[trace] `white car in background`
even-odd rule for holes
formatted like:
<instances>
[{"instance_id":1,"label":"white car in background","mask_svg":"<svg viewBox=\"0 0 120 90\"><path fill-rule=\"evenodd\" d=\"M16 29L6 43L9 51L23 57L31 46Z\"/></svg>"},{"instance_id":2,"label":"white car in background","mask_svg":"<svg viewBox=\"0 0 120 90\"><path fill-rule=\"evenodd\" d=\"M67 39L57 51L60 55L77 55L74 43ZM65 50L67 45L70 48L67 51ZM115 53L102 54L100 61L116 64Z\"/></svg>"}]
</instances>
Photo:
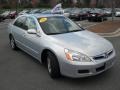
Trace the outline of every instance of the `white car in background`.
<instances>
[{"instance_id":1,"label":"white car in background","mask_svg":"<svg viewBox=\"0 0 120 90\"><path fill-rule=\"evenodd\" d=\"M69 17L70 14L64 11L65 10L61 11L58 11L53 13L51 10L47 10L40 13L43 14L57 14L62 15L66 17Z\"/></svg>"},{"instance_id":2,"label":"white car in background","mask_svg":"<svg viewBox=\"0 0 120 90\"><path fill-rule=\"evenodd\" d=\"M115 15L116 17L120 17L120 10L118 11L116 11Z\"/></svg>"},{"instance_id":3,"label":"white car in background","mask_svg":"<svg viewBox=\"0 0 120 90\"><path fill-rule=\"evenodd\" d=\"M28 10L24 10L22 11L17 15L23 15L28 13L30 11Z\"/></svg>"}]
</instances>

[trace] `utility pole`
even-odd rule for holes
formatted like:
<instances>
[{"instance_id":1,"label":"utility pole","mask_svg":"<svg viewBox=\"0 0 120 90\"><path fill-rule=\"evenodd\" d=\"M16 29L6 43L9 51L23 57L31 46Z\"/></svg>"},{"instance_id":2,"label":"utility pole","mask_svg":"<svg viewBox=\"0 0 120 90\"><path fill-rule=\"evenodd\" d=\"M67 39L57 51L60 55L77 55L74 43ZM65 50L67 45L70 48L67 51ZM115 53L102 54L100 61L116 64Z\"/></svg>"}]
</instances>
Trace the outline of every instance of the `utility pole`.
<instances>
[{"instance_id":1,"label":"utility pole","mask_svg":"<svg viewBox=\"0 0 120 90\"><path fill-rule=\"evenodd\" d=\"M16 12L18 15L18 0L15 0L16 4Z\"/></svg>"},{"instance_id":2,"label":"utility pole","mask_svg":"<svg viewBox=\"0 0 120 90\"><path fill-rule=\"evenodd\" d=\"M112 21L114 21L114 16L115 12L114 1L115 0L112 0Z\"/></svg>"},{"instance_id":3,"label":"utility pole","mask_svg":"<svg viewBox=\"0 0 120 90\"><path fill-rule=\"evenodd\" d=\"M16 13L18 14L19 11L18 10L21 4L21 0L15 0L16 4Z\"/></svg>"}]
</instances>

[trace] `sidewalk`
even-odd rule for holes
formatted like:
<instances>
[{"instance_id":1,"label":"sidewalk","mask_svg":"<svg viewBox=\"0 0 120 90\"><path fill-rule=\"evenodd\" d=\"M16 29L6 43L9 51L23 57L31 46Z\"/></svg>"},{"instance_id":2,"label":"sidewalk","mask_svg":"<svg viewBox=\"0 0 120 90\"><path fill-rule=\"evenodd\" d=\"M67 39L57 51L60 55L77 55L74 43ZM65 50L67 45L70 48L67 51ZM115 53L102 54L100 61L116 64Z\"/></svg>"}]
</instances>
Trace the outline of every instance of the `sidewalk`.
<instances>
[{"instance_id":1,"label":"sidewalk","mask_svg":"<svg viewBox=\"0 0 120 90\"><path fill-rule=\"evenodd\" d=\"M89 30L96 33L110 33L114 32L120 28L120 21L116 21L118 20L111 22L113 21L106 21L101 23L94 26L89 27L88 30Z\"/></svg>"}]
</instances>

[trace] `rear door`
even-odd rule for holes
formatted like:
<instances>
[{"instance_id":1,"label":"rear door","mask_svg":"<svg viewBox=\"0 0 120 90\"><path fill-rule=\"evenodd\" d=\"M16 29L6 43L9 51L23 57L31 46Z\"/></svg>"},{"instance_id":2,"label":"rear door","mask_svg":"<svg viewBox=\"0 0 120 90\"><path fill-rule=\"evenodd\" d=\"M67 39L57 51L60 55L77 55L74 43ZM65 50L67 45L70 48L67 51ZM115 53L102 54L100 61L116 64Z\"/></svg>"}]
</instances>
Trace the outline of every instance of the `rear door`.
<instances>
[{"instance_id":1,"label":"rear door","mask_svg":"<svg viewBox=\"0 0 120 90\"><path fill-rule=\"evenodd\" d=\"M17 45L23 49L25 49L25 44L23 43L24 41L24 36L27 30L24 29L27 28L24 24L27 18L25 16L21 16L23 17L18 18L13 25L13 26L12 30L13 28L12 33L15 39Z\"/></svg>"}]
</instances>

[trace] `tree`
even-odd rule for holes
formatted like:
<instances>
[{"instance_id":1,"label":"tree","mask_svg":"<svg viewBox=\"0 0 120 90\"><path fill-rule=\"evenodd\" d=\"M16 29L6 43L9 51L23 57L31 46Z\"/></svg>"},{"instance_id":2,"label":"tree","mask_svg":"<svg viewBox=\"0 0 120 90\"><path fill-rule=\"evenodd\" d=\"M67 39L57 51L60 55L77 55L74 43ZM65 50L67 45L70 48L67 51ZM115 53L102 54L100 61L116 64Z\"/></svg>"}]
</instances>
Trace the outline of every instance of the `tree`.
<instances>
[{"instance_id":1,"label":"tree","mask_svg":"<svg viewBox=\"0 0 120 90\"><path fill-rule=\"evenodd\" d=\"M90 6L91 0L84 0L85 5L88 7Z\"/></svg>"}]
</instances>

